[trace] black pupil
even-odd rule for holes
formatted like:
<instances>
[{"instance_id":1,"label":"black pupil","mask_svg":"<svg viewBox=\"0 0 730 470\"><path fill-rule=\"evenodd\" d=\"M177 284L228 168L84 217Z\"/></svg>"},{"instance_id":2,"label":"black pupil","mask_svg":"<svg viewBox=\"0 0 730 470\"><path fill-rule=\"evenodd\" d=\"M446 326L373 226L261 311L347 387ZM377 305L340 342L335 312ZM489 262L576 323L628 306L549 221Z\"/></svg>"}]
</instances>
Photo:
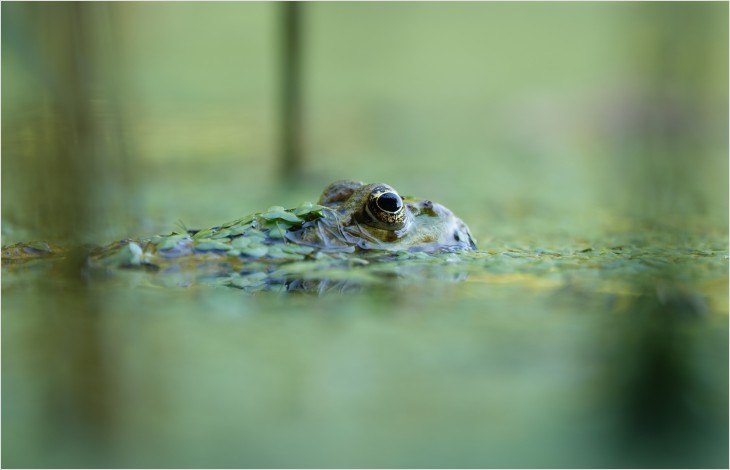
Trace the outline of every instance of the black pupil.
<instances>
[{"instance_id":1,"label":"black pupil","mask_svg":"<svg viewBox=\"0 0 730 470\"><path fill-rule=\"evenodd\" d=\"M390 212L397 212L402 206L402 202L400 198L396 193L388 192L383 194L378 197L377 202L378 207L385 211Z\"/></svg>"}]
</instances>

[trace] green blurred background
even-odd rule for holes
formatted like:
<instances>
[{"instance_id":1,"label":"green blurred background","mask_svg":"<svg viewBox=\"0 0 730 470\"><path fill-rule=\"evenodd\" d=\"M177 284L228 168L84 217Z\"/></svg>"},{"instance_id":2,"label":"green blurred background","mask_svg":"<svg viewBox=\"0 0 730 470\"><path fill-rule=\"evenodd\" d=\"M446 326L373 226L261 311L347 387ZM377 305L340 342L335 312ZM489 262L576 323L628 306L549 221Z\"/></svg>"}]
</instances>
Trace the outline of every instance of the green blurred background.
<instances>
[{"instance_id":1,"label":"green blurred background","mask_svg":"<svg viewBox=\"0 0 730 470\"><path fill-rule=\"evenodd\" d=\"M401 192L442 202L468 223L480 248L496 253L515 247L561 249L618 243L615 237L645 237L660 233L670 252L682 243L725 253L718 278L680 269L680 301L659 303L664 310L709 312L701 322L669 328L683 346L670 353L638 334L633 323L615 312L655 312L659 307L640 296L626 300L596 280L595 289L577 290L564 281L545 289L539 278L472 282L457 286L425 286L344 298L246 296L234 291L198 288L161 290L147 286L66 284L3 270L3 466L609 466L727 466L728 5L723 2L701 3L307 3L300 5L301 167L288 168L281 159L283 3L2 3L2 244L31 240L104 243L122 238L211 226L275 204L289 206L317 198L324 185L340 177L389 183ZM677 385L690 396L687 414L675 395L656 413L680 417L646 430L616 411L634 391ZM682 357L682 373L641 386L624 377L624 365L645 353L661 362ZM639 277L656 303L657 279Z\"/></svg>"},{"instance_id":2,"label":"green blurred background","mask_svg":"<svg viewBox=\"0 0 730 470\"><path fill-rule=\"evenodd\" d=\"M518 217L536 213L562 227L576 223L599 224L604 213L623 215L641 205L635 196L652 184L678 194L642 195L673 200L650 210L661 217L677 213L701 216L723 231L727 225L727 23L723 4L566 3L382 4L304 4L301 33L304 165L298 190L279 184L278 145L281 32L279 5L271 3L180 4L104 3L82 7L84 39L78 67L69 73L47 62L65 36L59 6L21 4L3 6L3 222L19 228L39 229L49 217L38 221L26 203L45 208L43 191L52 196L52 183L32 185L27 181L54 178L27 154L39 114L61 96L73 97L62 89L68 79L85 81L81 93L93 101L87 112L98 125L96 160L95 226L113 230L107 241L145 231L140 217L165 230L180 219L192 226L207 226L275 203L286 205L317 198L322 187L338 177L387 182L405 193L430 197L465 215L482 241ZM686 143L653 149L653 158L642 158L642 145L678 133ZM119 227L124 215L132 215L131 225Z\"/></svg>"}]
</instances>

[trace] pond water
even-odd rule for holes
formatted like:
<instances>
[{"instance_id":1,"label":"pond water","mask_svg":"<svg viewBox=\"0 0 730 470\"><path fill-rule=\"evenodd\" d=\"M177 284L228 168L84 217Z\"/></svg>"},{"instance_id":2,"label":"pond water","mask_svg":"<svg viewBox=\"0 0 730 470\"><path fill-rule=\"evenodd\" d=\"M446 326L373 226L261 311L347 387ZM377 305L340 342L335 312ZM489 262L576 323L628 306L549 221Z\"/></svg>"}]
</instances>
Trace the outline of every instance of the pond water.
<instances>
[{"instance_id":1,"label":"pond water","mask_svg":"<svg viewBox=\"0 0 730 470\"><path fill-rule=\"evenodd\" d=\"M285 284L255 292L143 270L92 271L82 280L63 277L63 265L41 261L3 266L3 466L106 467L554 467L724 466L727 462L727 246L724 238L703 236L676 247L631 237L604 239L602 244L543 238L545 248L534 248L526 238L503 245L485 242L482 253L462 255L447 263L401 262L398 275L384 275L382 281L360 284L351 269L347 286L287 293Z\"/></svg>"}]
</instances>

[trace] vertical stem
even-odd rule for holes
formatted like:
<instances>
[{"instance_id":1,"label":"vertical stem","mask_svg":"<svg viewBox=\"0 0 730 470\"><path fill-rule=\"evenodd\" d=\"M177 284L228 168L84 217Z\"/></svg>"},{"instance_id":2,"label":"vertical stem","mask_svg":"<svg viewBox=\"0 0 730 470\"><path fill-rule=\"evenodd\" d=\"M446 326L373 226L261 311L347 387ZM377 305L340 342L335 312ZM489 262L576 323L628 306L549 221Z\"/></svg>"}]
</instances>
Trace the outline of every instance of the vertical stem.
<instances>
[{"instance_id":1,"label":"vertical stem","mask_svg":"<svg viewBox=\"0 0 730 470\"><path fill-rule=\"evenodd\" d=\"M298 2L288 1L280 3L281 13L281 42L282 46L281 55L281 70L280 153L279 163L281 176L284 182L290 183L296 181L302 172L302 151L301 86L301 6Z\"/></svg>"},{"instance_id":2,"label":"vertical stem","mask_svg":"<svg viewBox=\"0 0 730 470\"><path fill-rule=\"evenodd\" d=\"M41 402L48 425L43 428L51 456L66 448L79 450L67 454L74 463L65 466L97 466L107 449L114 416L112 379L103 336L103 301L86 282L87 248L80 246L99 225L99 201L103 202L102 179L107 177L110 160L116 155L102 138L102 120L97 109L104 96L99 76L94 25L100 20L94 5L78 2L25 3L13 12L17 21L26 20L22 34L13 45L25 45L29 53L24 60L36 67L38 81L45 85L37 89L37 100L26 111L27 115L14 117L23 123L21 129L27 129L27 144L5 147L16 161L24 184L35 190L18 205L38 215L40 222L39 233L50 240L71 244L73 248L52 274L52 283L40 277L33 286L39 298L39 307L49 320L34 323L42 378L46 378L48 393ZM8 127L10 139L19 139L16 127ZM111 136L110 141L115 142L118 136Z\"/></svg>"},{"instance_id":3,"label":"vertical stem","mask_svg":"<svg viewBox=\"0 0 730 470\"><path fill-rule=\"evenodd\" d=\"M15 241L38 239L67 245L94 242L117 237L101 237L119 222L121 212L131 199L125 191L129 186L127 158L120 113L120 66L114 33L111 29L114 12L108 5L71 2L3 4L3 26L10 25L3 33L3 51L8 51L17 60L11 62L7 73L10 78L3 86L3 96L9 99L3 102L3 196L3 222L16 223ZM31 76L30 84L20 82L26 74Z\"/></svg>"},{"instance_id":4,"label":"vertical stem","mask_svg":"<svg viewBox=\"0 0 730 470\"><path fill-rule=\"evenodd\" d=\"M651 236L645 243L653 245L683 243L693 231L685 219L704 210L700 168L708 161L708 147L705 140L710 134L705 129L711 121L712 109L708 107L712 57L712 17L718 11L708 4L669 3L661 5L643 5L635 10L640 20L651 27L641 31L641 37L633 42L636 67L642 73L643 83L639 102L642 119L626 129L628 140L636 150L632 155L635 182L627 212L639 216L634 231ZM632 281L641 291L629 305L622 327L613 343L621 347L613 375L606 383L618 384L618 395L611 398L611 403L620 404L614 416L618 417L616 463L612 466L639 467L692 466L709 467L706 446L714 437L716 421L703 405L708 399L701 379L688 360L699 348L698 337L686 334L704 321L704 303L684 265L663 263L658 258L657 269L636 272Z\"/></svg>"}]
</instances>

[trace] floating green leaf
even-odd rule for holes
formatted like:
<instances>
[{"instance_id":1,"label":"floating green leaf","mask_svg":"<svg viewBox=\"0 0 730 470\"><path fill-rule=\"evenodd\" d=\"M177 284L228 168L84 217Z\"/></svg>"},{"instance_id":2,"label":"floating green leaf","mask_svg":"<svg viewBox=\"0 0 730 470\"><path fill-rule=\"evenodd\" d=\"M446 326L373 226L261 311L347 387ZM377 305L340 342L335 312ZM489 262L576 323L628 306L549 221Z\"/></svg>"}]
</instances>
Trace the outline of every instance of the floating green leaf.
<instances>
[{"instance_id":1,"label":"floating green leaf","mask_svg":"<svg viewBox=\"0 0 730 470\"><path fill-rule=\"evenodd\" d=\"M222 229L212 235L211 239L222 239L231 236L231 230L229 229Z\"/></svg>"},{"instance_id":2,"label":"floating green leaf","mask_svg":"<svg viewBox=\"0 0 730 470\"><path fill-rule=\"evenodd\" d=\"M244 237L239 237L234 239L231 243L231 247L234 249L242 249L247 247L253 243L256 243L253 238L242 236Z\"/></svg>"},{"instance_id":3,"label":"floating green leaf","mask_svg":"<svg viewBox=\"0 0 730 470\"><path fill-rule=\"evenodd\" d=\"M254 273L246 276L242 276L238 275L231 278L230 281L230 285L241 288L250 287L254 287L259 286L266 282L267 274L259 272L260 273Z\"/></svg>"},{"instance_id":4,"label":"floating green leaf","mask_svg":"<svg viewBox=\"0 0 730 470\"><path fill-rule=\"evenodd\" d=\"M228 251L231 247L231 245L220 240L207 240L198 242L194 246L196 250L201 251L208 251L221 250Z\"/></svg>"},{"instance_id":5,"label":"floating green leaf","mask_svg":"<svg viewBox=\"0 0 730 470\"><path fill-rule=\"evenodd\" d=\"M250 214L242 218L237 219L226 223L220 226L223 228L229 228L231 227L250 224L259 213L253 213L255 214Z\"/></svg>"},{"instance_id":6,"label":"floating green leaf","mask_svg":"<svg viewBox=\"0 0 730 470\"><path fill-rule=\"evenodd\" d=\"M283 259L300 260L304 259L304 255L289 252L285 251L279 246L270 246L267 255L272 258L277 259Z\"/></svg>"},{"instance_id":7,"label":"floating green leaf","mask_svg":"<svg viewBox=\"0 0 730 470\"><path fill-rule=\"evenodd\" d=\"M190 238L186 235L174 235L166 237L157 246L157 250L168 250L172 249L176 247L181 243L185 243L190 241Z\"/></svg>"},{"instance_id":8,"label":"floating green leaf","mask_svg":"<svg viewBox=\"0 0 730 470\"><path fill-rule=\"evenodd\" d=\"M269 225L268 236L273 239L283 239L287 231L291 226L289 224L278 222L276 222Z\"/></svg>"},{"instance_id":9,"label":"floating green leaf","mask_svg":"<svg viewBox=\"0 0 730 470\"><path fill-rule=\"evenodd\" d=\"M268 251L268 247L264 245L257 245L255 246L251 246L240 249L241 253L251 257L262 257L266 255Z\"/></svg>"},{"instance_id":10,"label":"floating green leaf","mask_svg":"<svg viewBox=\"0 0 730 470\"><path fill-rule=\"evenodd\" d=\"M246 230L247 230L252 227L252 222L247 222L249 223L244 223L236 225L233 226L228 229L230 236L235 236L240 235L246 232Z\"/></svg>"},{"instance_id":11,"label":"floating green leaf","mask_svg":"<svg viewBox=\"0 0 730 470\"><path fill-rule=\"evenodd\" d=\"M196 233L192 236L192 239L196 240L198 239L205 238L209 237L215 233L215 229L209 228L211 229L207 229L201 230Z\"/></svg>"},{"instance_id":12,"label":"floating green leaf","mask_svg":"<svg viewBox=\"0 0 730 470\"><path fill-rule=\"evenodd\" d=\"M282 210L270 211L261 215L264 219L269 220L276 220L278 219L297 224L303 223L303 220L298 217L292 213L284 211L282 207Z\"/></svg>"},{"instance_id":13,"label":"floating green leaf","mask_svg":"<svg viewBox=\"0 0 730 470\"><path fill-rule=\"evenodd\" d=\"M304 255L312 253L314 251L314 247L303 245L297 245L292 243L288 243L283 245L281 249L287 252L291 253Z\"/></svg>"},{"instance_id":14,"label":"floating green leaf","mask_svg":"<svg viewBox=\"0 0 730 470\"><path fill-rule=\"evenodd\" d=\"M304 202L294 209L292 211L294 214L300 217L307 216L306 218L312 218L313 215L320 216L325 207L320 205L314 204L310 202Z\"/></svg>"},{"instance_id":15,"label":"floating green leaf","mask_svg":"<svg viewBox=\"0 0 730 470\"><path fill-rule=\"evenodd\" d=\"M254 228L251 228L245 232L244 237L247 238L257 241L261 241L266 239L267 235L262 231Z\"/></svg>"}]
</instances>

